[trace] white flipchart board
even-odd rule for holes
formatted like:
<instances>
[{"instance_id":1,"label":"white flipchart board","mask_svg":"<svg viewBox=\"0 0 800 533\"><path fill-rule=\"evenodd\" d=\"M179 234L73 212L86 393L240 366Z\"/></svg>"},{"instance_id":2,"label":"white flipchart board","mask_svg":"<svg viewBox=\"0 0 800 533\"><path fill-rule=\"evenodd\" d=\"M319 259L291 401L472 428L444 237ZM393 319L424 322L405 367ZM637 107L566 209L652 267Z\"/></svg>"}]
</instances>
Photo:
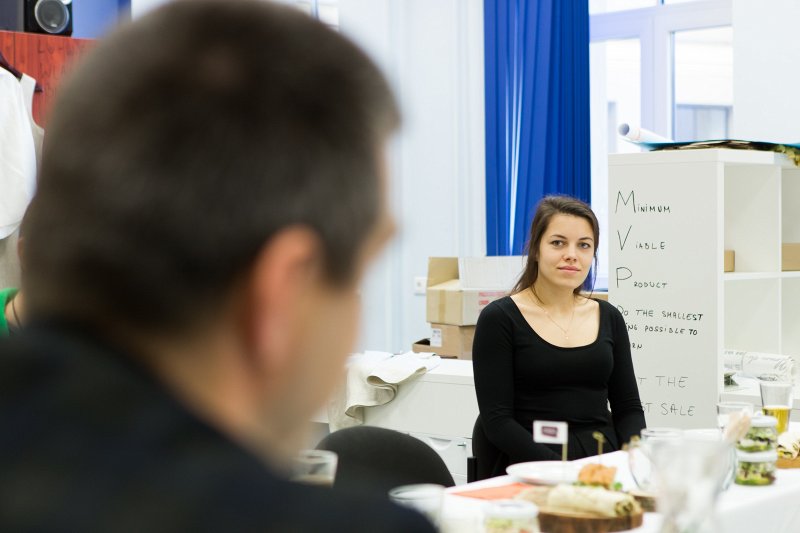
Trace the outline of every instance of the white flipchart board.
<instances>
[{"instance_id":1,"label":"white flipchart board","mask_svg":"<svg viewBox=\"0 0 800 533\"><path fill-rule=\"evenodd\" d=\"M721 352L722 326L715 313L722 308L723 241L720 237L723 226L723 168L720 162L670 162L670 153L610 155L609 188L609 300L620 309L627 323L635 371L648 426L695 428L716 426L716 406L721 388L722 364Z\"/></svg>"}]
</instances>

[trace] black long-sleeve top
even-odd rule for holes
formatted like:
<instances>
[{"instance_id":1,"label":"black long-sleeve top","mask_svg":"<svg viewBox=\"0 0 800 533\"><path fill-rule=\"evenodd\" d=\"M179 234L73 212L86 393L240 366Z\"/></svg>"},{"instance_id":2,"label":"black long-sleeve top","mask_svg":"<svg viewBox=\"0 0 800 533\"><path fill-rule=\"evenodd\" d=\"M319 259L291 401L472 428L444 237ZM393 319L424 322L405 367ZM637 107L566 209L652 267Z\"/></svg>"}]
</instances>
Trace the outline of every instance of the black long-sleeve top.
<instances>
[{"instance_id":1,"label":"black long-sleeve top","mask_svg":"<svg viewBox=\"0 0 800 533\"><path fill-rule=\"evenodd\" d=\"M568 458L575 459L597 454L597 444L591 435L593 431L602 431L608 442L604 451L616 450L645 427L644 415L635 379L626 324L620 312L606 301L599 301L599 328L596 340L586 346L565 348L552 345L540 337L528 323L511 297L505 297L489 304L482 312L477 323L473 347L474 380L483 427L490 441L506 456L507 464L529 461L560 459L559 446L534 443L532 439L533 420L566 421L569 425Z\"/></svg>"}]
</instances>

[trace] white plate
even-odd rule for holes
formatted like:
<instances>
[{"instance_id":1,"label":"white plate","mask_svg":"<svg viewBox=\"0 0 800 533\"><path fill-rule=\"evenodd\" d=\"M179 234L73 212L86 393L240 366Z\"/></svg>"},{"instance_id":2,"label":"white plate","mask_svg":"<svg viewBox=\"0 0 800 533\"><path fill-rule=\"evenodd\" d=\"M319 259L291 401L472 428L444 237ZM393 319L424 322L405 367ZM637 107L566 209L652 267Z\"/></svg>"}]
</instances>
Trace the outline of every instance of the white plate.
<instances>
[{"instance_id":1,"label":"white plate","mask_svg":"<svg viewBox=\"0 0 800 533\"><path fill-rule=\"evenodd\" d=\"M508 466L506 471L510 475L531 483L551 485L562 483L573 483L577 481L579 469L578 465L567 462L557 461L538 461L532 462L520 463Z\"/></svg>"}]
</instances>

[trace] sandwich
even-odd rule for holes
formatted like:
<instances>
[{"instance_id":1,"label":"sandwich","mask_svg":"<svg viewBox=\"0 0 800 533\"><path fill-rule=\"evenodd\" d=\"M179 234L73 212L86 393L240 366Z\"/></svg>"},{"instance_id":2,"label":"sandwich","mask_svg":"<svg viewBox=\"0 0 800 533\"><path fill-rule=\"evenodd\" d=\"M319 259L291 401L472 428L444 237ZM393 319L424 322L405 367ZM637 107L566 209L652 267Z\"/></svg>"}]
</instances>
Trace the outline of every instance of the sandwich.
<instances>
[{"instance_id":1,"label":"sandwich","mask_svg":"<svg viewBox=\"0 0 800 533\"><path fill-rule=\"evenodd\" d=\"M621 490L621 484L614 481L617 471L617 467L607 467L598 463L591 463L583 466L578 475L578 485L600 487L610 490Z\"/></svg>"},{"instance_id":2,"label":"sandwich","mask_svg":"<svg viewBox=\"0 0 800 533\"><path fill-rule=\"evenodd\" d=\"M800 433L796 432L786 432L779 435L777 439L777 448L778 456L783 459L792 460L796 459L800 453Z\"/></svg>"},{"instance_id":3,"label":"sandwich","mask_svg":"<svg viewBox=\"0 0 800 533\"><path fill-rule=\"evenodd\" d=\"M641 512L641 507L631 495L622 492L612 491L599 487L595 487L564 485L558 485L549 491L547 498L547 505L548 509L572 512L578 512L591 513L608 517L619 517L630 516Z\"/></svg>"}]
</instances>

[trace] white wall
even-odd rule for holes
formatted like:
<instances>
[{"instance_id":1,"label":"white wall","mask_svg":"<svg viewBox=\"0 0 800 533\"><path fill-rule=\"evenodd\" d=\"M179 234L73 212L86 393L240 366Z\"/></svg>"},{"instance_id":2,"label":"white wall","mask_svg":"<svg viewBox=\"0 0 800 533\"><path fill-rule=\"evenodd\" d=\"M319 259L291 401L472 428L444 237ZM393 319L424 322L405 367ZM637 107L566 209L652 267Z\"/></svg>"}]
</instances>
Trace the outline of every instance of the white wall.
<instances>
[{"instance_id":1,"label":"white wall","mask_svg":"<svg viewBox=\"0 0 800 533\"><path fill-rule=\"evenodd\" d=\"M372 270L362 290L364 317L359 348L397 351L410 349L411 342L429 335L430 330L425 321L425 296L414 294L414 278L426 276L428 256L485 255L485 197L483 57L483 0L338 0L340 32L354 39L376 60L390 79L402 107L404 124L391 149L391 201L400 229L398 236ZM134 18L169 0L131 0L131 11Z\"/></svg>"},{"instance_id":2,"label":"white wall","mask_svg":"<svg viewBox=\"0 0 800 533\"><path fill-rule=\"evenodd\" d=\"M392 203L400 228L400 234L373 270L363 289L364 317L360 347L396 351L409 349L412 341L430 335L425 319L425 297L414 293L413 278L426 275L428 256L485 255L485 196L483 62L483 8L481 0L340 0L340 30L361 44L385 70L397 94L403 111L404 125L391 150Z\"/></svg>"},{"instance_id":3,"label":"white wall","mask_svg":"<svg viewBox=\"0 0 800 533\"><path fill-rule=\"evenodd\" d=\"M131 17L135 18L154 8L166 3L171 0L131 0Z\"/></svg>"},{"instance_id":4,"label":"white wall","mask_svg":"<svg viewBox=\"0 0 800 533\"><path fill-rule=\"evenodd\" d=\"M751 0L733 0L734 83L734 116L733 133L737 138L800 143L800 71L796 67L796 60L800 55L800 40L797 36L797 21L800 16L800 3L796 0L772 0L755 2Z\"/></svg>"}]
</instances>

